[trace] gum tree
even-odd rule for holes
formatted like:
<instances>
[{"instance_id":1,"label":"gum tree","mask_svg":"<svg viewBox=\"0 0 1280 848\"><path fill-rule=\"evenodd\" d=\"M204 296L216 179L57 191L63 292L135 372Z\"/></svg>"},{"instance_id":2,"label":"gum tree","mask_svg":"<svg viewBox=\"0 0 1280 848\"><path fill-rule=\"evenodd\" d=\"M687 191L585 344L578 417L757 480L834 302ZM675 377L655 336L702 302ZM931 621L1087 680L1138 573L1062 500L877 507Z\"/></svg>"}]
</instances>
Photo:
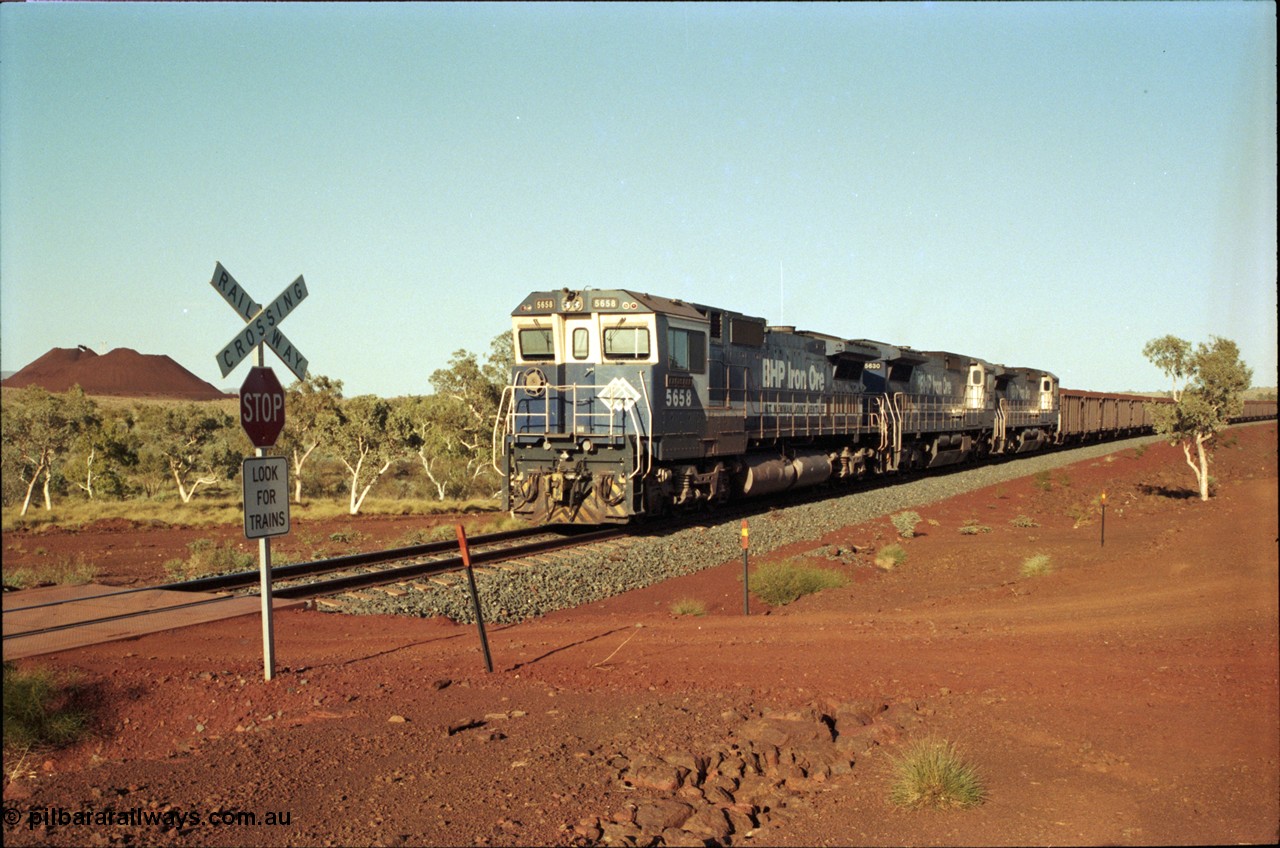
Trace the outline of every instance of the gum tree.
<instances>
[{"instance_id":1,"label":"gum tree","mask_svg":"<svg viewBox=\"0 0 1280 848\"><path fill-rule=\"evenodd\" d=\"M26 488L21 514L26 514L37 484L41 484L45 511L51 510L51 482L60 462L82 431L89 429L97 420L96 407L77 385L65 393L55 394L37 386L30 386L19 390L3 406L3 442L11 458L6 464L16 469Z\"/></svg>"},{"instance_id":2,"label":"gum tree","mask_svg":"<svg viewBox=\"0 0 1280 848\"><path fill-rule=\"evenodd\" d=\"M1169 335L1148 342L1143 351L1144 355L1173 381L1172 404L1150 404L1156 432L1174 445L1181 445L1187 463L1195 475L1201 500L1208 501L1210 483L1209 472L1210 455L1216 435L1227 426L1228 420L1243 410L1243 391L1249 388L1252 372L1240 359L1237 345L1231 340L1212 335L1209 343L1200 343L1193 348L1191 342ZM1197 457L1192 457L1193 445Z\"/></svg>"},{"instance_id":3,"label":"gum tree","mask_svg":"<svg viewBox=\"0 0 1280 848\"><path fill-rule=\"evenodd\" d=\"M332 451L347 470L350 482L349 514L356 515L372 487L390 468L394 461L405 452L407 440L401 428L401 419L394 415L392 405L387 401L371 395L364 395L344 400L337 411L337 421L333 432Z\"/></svg>"},{"instance_id":4,"label":"gum tree","mask_svg":"<svg viewBox=\"0 0 1280 848\"><path fill-rule=\"evenodd\" d=\"M232 480L238 474L243 453L232 440L240 435L230 415L211 404L186 403L142 408L139 422L140 434L139 465L153 474L167 476L173 480L183 503L189 503L199 489Z\"/></svg>"},{"instance_id":5,"label":"gum tree","mask_svg":"<svg viewBox=\"0 0 1280 848\"><path fill-rule=\"evenodd\" d=\"M308 374L306 380L294 382L288 389L286 422L279 448L289 453L291 460L295 502L301 503L304 466L317 448L332 441L339 421L338 412L342 399L342 381L319 375Z\"/></svg>"},{"instance_id":6,"label":"gum tree","mask_svg":"<svg viewBox=\"0 0 1280 848\"><path fill-rule=\"evenodd\" d=\"M491 454L495 419L504 390L510 378L510 369L514 360L511 331L506 331L492 340L486 362L481 364L475 354L465 350L458 350L451 357L448 368L435 370L428 378L437 398L432 410L436 428L433 441L427 448L429 454L444 451L452 458L460 458L465 462L468 487L475 487L491 475ZM427 457L420 453L425 466Z\"/></svg>"},{"instance_id":7,"label":"gum tree","mask_svg":"<svg viewBox=\"0 0 1280 848\"><path fill-rule=\"evenodd\" d=\"M138 440L135 430L135 415L129 410L108 411L103 409L99 414L85 420L87 424L80 432L67 456L64 476L91 500L102 494L114 497L123 497L126 491L124 477L137 463Z\"/></svg>"},{"instance_id":8,"label":"gum tree","mask_svg":"<svg viewBox=\"0 0 1280 848\"><path fill-rule=\"evenodd\" d=\"M407 446L418 458L424 473L436 491L437 499L442 501L452 493L465 495L468 483L467 474L468 452L461 443L459 436L464 430L460 405L438 394L400 399L395 413L401 418L407 437Z\"/></svg>"}]
</instances>

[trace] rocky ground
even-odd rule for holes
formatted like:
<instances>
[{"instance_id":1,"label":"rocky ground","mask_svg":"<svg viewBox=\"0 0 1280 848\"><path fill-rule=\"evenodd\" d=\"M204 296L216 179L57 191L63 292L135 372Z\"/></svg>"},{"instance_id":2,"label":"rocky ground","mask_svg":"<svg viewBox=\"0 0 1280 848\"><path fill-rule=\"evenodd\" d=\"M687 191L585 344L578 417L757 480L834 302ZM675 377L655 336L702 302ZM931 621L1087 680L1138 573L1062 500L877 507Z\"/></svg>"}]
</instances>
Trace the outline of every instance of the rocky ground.
<instances>
[{"instance_id":1,"label":"rocky ground","mask_svg":"<svg viewBox=\"0 0 1280 848\"><path fill-rule=\"evenodd\" d=\"M736 525L708 524L661 553L664 560L721 551L712 567L518 624L493 624L488 631L496 671L485 672L475 627L437 618L291 610L275 620L280 674L263 683L258 619L248 617L23 661L75 673L97 716L92 737L68 750L6 759L5 838L9 844L381 845L642 844L1207 844L1277 841L1280 818L1280 658L1278 654L1276 425L1233 428L1216 458L1218 497L1206 504L1189 496L1192 480L1180 452L1161 444L1122 451L911 507L923 518L914 537L901 541L887 516L853 520L841 504L811 507L794 531L790 510L753 517L753 564L794 557L848 574L851 583L772 610L757 599L744 617ZM904 811L888 802L890 756L924 734L953 741L980 772L989 791L985 803L968 811ZM121 528L4 537L5 560L33 550L124 551L110 569L125 583L184 553L191 531ZM414 531L415 518L360 524L370 544ZM874 567L874 551L897 539L909 557L890 572ZM1050 557L1051 573L1024 578L1021 563L1037 553ZM706 604L705 616L675 616L672 604L687 597ZM1108 492L1104 546L1095 498Z\"/></svg>"}]
</instances>

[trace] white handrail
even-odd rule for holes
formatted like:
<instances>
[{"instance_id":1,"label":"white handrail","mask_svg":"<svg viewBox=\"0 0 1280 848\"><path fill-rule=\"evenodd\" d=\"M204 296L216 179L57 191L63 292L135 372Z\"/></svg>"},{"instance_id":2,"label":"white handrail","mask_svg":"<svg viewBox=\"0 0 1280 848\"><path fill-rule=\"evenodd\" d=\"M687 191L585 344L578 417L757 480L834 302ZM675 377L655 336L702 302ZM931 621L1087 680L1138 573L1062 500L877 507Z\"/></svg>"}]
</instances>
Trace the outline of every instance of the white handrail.
<instances>
[{"instance_id":1,"label":"white handrail","mask_svg":"<svg viewBox=\"0 0 1280 848\"><path fill-rule=\"evenodd\" d=\"M495 469L505 480L508 476L504 468L498 466L498 452L500 442L504 441L509 426L503 413L504 408L509 393L514 404L514 385L505 386L499 402L499 406L496 413L492 439L491 463ZM500 427L503 432L499 433Z\"/></svg>"},{"instance_id":2,"label":"white handrail","mask_svg":"<svg viewBox=\"0 0 1280 848\"><path fill-rule=\"evenodd\" d=\"M646 407L648 426L651 431L652 426L652 406L643 372L638 372L639 378L645 401ZM646 477L652 472L653 454L653 441L651 432L649 436L645 437L648 455L648 465L646 471ZM637 464L636 471L631 474L629 479L633 479L639 472L640 458L640 449L641 429L637 421Z\"/></svg>"}]
</instances>

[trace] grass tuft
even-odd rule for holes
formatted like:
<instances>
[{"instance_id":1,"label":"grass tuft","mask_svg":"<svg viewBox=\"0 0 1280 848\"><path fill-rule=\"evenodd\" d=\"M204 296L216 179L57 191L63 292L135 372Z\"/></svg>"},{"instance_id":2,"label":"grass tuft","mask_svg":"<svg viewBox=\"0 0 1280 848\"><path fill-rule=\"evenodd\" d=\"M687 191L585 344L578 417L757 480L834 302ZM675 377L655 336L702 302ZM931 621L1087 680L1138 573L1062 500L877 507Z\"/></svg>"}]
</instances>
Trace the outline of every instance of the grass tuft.
<instances>
[{"instance_id":1,"label":"grass tuft","mask_svg":"<svg viewBox=\"0 0 1280 848\"><path fill-rule=\"evenodd\" d=\"M683 598L676 601L671 605L670 610L673 615L682 616L688 615L695 616L704 616L707 611L706 604L699 600L691 598Z\"/></svg>"},{"instance_id":2,"label":"grass tuft","mask_svg":"<svg viewBox=\"0 0 1280 848\"><path fill-rule=\"evenodd\" d=\"M1032 577L1045 575L1052 571L1051 558L1048 554L1037 554L1025 559L1021 567L1021 574L1025 577Z\"/></svg>"},{"instance_id":3,"label":"grass tuft","mask_svg":"<svg viewBox=\"0 0 1280 848\"><path fill-rule=\"evenodd\" d=\"M190 542L187 546L191 554L187 559L171 559L164 564L165 572L174 580L186 580L209 576L239 572L250 569L256 561L256 555L238 550L234 544L228 542L218 547L211 539L203 538Z\"/></svg>"},{"instance_id":4,"label":"grass tuft","mask_svg":"<svg viewBox=\"0 0 1280 848\"><path fill-rule=\"evenodd\" d=\"M991 533L991 527L979 523L977 519L970 519L965 521L959 529L960 534L965 535L976 535L982 533Z\"/></svg>"},{"instance_id":5,"label":"grass tuft","mask_svg":"<svg viewBox=\"0 0 1280 848\"><path fill-rule=\"evenodd\" d=\"M69 706L75 699L77 688L73 679L58 680L49 670L38 668L22 671L9 661L3 664L3 727L4 749L6 756L34 748L63 745L76 740L84 733L88 725L88 715Z\"/></svg>"},{"instance_id":6,"label":"grass tuft","mask_svg":"<svg viewBox=\"0 0 1280 848\"><path fill-rule=\"evenodd\" d=\"M1022 528L1033 528L1039 526L1038 522L1032 517L1025 515L1021 515L1009 520L1011 526Z\"/></svg>"},{"instance_id":7,"label":"grass tuft","mask_svg":"<svg viewBox=\"0 0 1280 848\"><path fill-rule=\"evenodd\" d=\"M921 520L920 515L913 511L905 511L891 516L891 520L895 528L902 538L911 538L915 535L914 530Z\"/></svg>"},{"instance_id":8,"label":"grass tuft","mask_svg":"<svg viewBox=\"0 0 1280 848\"><path fill-rule=\"evenodd\" d=\"M16 568L3 574L3 586L12 589L20 589L56 585L82 585L92 582L98 573L98 567L84 560L83 555L78 555L73 559L64 558L54 564Z\"/></svg>"},{"instance_id":9,"label":"grass tuft","mask_svg":"<svg viewBox=\"0 0 1280 848\"><path fill-rule=\"evenodd\" d=\"M751 576L750 588L755 595L772 606L781 606L792 602L805 595L812 594L827 588L838 588L848 584L848 578L836 571L808 566L791 559L781 562L760 564Z\"/></svg>"},{"instance_id":10,"label":"grass tuft","mask_svg":"<svg viewBox=\"0 0 1280 848\"><path fill-rule=\"evenodd\" d=\"M876 566L886 571L891 571L898 566L904 563L907 558L907 551L898 544L891 544L881 549L877 554L874 561Z\"/></svg>"},{"instance_id":11,"label":"grass tuft","mask_svg":"<svg viewBox=\"0 0 1280 848\"><path fill-rule=\"evenodd\" d=\"M975 767L962 759L952 743L931 736L908 744L901 755L891 760L894 779L889 798L895 804L906 808L965 809L978 805L985 799L986 791Z\"/></svg>"}]
</instances>

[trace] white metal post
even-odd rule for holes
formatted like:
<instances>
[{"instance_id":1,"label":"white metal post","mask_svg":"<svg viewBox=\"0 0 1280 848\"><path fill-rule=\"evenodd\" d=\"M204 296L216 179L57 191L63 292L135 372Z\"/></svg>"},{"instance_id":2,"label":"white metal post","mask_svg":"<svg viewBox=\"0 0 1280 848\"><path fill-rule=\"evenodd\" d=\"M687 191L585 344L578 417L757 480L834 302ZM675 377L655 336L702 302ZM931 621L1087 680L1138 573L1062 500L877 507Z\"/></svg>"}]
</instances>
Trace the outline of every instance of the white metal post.
<instances>
[{"instance_id":1,"label":"white metal post","mask_svg":"<svg viewBox=\"0 0 1280 848\"><path fill-rule=\"evenodd\" d=\"M274 673L274 642L271 567L271 557L270 536L264 536L259 539L260 569L260 586L263 645L264 679L268 681L272 680ZM264 344L259 344L257 350L257 365L264 368L265 361ZM255 456L260 458L265 455L264 449L259 447L255 449Z\"/></svg>"}]
</instances>

